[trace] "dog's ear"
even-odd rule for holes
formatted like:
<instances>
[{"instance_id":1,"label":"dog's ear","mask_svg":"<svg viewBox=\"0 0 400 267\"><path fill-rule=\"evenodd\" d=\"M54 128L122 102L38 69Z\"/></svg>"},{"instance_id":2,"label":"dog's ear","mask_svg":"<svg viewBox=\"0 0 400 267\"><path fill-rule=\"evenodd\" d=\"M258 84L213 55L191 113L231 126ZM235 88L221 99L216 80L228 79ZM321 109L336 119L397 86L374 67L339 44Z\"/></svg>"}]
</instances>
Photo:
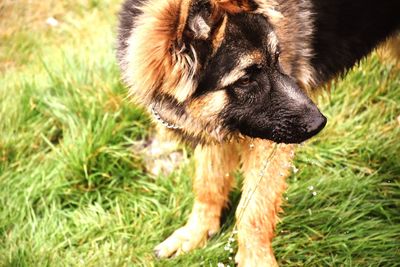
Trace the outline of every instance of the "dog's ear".
<instances>
[{"instance_id":1,"label":"dog's ear","mask_svg":"<svg viewBox=\"0 0 400 267\"><path fill-rule=\"evenodd\" d=\"M192 1L188 0L184 0L183 9L182 11L187 10L187 12L181 12L181 15L186 13L186 17L185 28L182 28L183 38L189 39L207 40L209 37L215 25L217 25L220 19L224 13L231 13L231 14L243 12L250 12L257 9L257 4L252 0L198 0Z\"/></svg>"},{"instance_id":2,"label":"dog's ear","mask_svg":"<svg viewBox=\"0 0 400 267\"><path fill-rule=\"evenodd\" d=\"M250 12L256 10L258 6L254 0L213 0L217 6L222 9L229 13L233 13Z\"/></svg>"},{"instance_id":3,"label":"dog's ear","mask_svg":"<svg viewBox=\"0 0 400 267\"><path fill-rule=\"evenodd\" d=\"M209 18L207 12L200 12L190 17L187 26L188 24L186 31L185 30L185 35L190 38L197 39L205 40L209 38L211 30L212 24L212 20L211 22Z\"/></svg>"},{"instance_id":4,"label":"dog's ear","mask_svg":"<svg viewBox=\"0 0 400 267\"><path fill-rule=\"evenodd\" d=\"M211 1L205 1L201 0L199 1L188 1L190 2L187 7L187 16L185 26L183 30L183 38L187 40L206 40L210 37L212 30L214 26L217 22L220 17L220 11L216 5Z\"/></svg>"}]
</instances>

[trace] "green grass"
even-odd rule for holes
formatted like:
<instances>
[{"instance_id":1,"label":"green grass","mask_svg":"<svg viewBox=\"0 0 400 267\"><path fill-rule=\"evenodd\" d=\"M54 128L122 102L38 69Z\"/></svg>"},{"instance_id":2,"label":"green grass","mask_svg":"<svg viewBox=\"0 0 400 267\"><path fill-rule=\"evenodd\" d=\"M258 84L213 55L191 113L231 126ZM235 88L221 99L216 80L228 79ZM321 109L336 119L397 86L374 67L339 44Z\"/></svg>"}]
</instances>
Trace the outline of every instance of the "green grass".
<instances>
[{"instance_id":1,"label":"green grass","mask_svg":"<svg viewBox=\"0 0 400 267\"><path fill-rule=\"evenodd\" d=\"M225 213L222 231L209 242L207 247L170 260L157 261L152 254L152 248L185 222L193 201L191 190L192 163L169 177L154 179L144 173L142 160L131 144L147 135L150 125L148 117L126 99L127 92L121 82L113 51L118 0L101 1L17 1L5 0L0 5L0 266L216 266L216 262L228 262L229 255L223 249L232 228L234 210L239 198L238 188L231 195L232 206ZM400 114L400 73L389 65L381 64L375 56L365 61L344 79L333 86L331 95L323 94L319 100L322 111L328 116L329 122L324 132L300 149L295 162L300 171L290 177L284 210L274 243L276 254L282 266L400 266L400 125L396 119ZM48 27L44 21L52 15L60 21L59 27ZM310 185L318 193L315 197L309 189Z\"/></svg>"}]
</instances>

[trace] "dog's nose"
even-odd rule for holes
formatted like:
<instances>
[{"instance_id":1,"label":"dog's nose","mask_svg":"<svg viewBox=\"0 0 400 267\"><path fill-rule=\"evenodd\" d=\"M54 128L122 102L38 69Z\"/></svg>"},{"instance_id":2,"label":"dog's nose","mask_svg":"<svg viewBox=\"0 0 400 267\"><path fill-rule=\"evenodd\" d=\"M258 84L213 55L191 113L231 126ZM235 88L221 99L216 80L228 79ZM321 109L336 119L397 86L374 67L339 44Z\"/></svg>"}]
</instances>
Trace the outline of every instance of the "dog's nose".
<instances>
[{"instance_id":1,"label":"dog's nose","mask_svg":"<svg viewBox=\"0 0 400 267\"><path fill-rule=\"evenodd\" d=\"M312 118L310 122L308 123L306 127L307 134L310 138L311 137L319 133L325 126L327 122L327 119L319 110L315 110L317 111L312 113L315 113L310 117Z\"/></svg>"}]
</instances>

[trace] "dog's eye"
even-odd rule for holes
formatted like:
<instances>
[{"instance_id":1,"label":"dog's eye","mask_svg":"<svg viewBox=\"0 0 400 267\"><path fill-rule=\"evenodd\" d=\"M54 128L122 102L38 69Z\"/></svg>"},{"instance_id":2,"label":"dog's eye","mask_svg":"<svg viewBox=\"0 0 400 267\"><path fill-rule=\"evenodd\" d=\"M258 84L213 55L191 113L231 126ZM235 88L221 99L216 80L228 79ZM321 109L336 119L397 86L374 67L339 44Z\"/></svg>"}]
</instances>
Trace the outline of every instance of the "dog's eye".
<instances>
[{"instance_id":1,"label":"dog's eye","mask_svg":"<svg viewBox=\"0 0 400 267\"><path fill-rule=\"evenodd\" d=\"M238 84L242 86L245 86L250 84L251 82L251 80L249 75L246 75L244 76L238 80Z\"/></svg>"},{"instance_id":2,"label":"dog's eye","mask_svg":"<svg viewBox=\"0 0 400 267\"><path fill-rule=\"evenodd\" d=\"M262 69L262 65L258 64L256 64L246 68L246 75L242 76L237 82L238 85L243 86L247 86L253 82L254 82L254 75L257 75Z\"/></svg>"}]
</instances>

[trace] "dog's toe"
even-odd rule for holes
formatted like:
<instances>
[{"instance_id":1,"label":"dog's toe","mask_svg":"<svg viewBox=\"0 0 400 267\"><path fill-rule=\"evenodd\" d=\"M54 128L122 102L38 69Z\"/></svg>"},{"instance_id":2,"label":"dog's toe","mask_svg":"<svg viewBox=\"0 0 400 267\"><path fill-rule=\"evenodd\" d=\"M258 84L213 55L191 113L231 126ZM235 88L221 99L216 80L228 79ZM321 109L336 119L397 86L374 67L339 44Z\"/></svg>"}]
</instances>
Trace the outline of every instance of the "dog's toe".
<instances>
[{"instance_id":1,"label":"dog's toe","mask_svg":"<svg viewBox=\"0 0 400 267\"><path fill-rule=\"evenodd\" d=\"M179 252L181 245L182 241L179 235L175 232L163 242L156 246L154 250L157 257L158 258L166 258L170 257Z\"/></svg>"},{"instance_id":2,"label":"dog's toe","mask_svg":"<svg viewBox=\"0 0 400 267\"><path fill-rule=\"evenodd\" d=\"M178 256L183 253L188 252L194 249L205 245L207 240L209 236L209 229L205 229L201 227L195 227L185 226L177 230L164 241L155 247L154 251L156 258L166 258L174 256Z\"/></svg>"},{"instance_id":3,"label":"dog's toe","mask_svg":"<svg viewBox=\"0 0 400 267\"><path fill-rule=\"evenodd\" d=\"M158 249L154 249L153 252L155 256L156 257L160 259L162 258L162 255L160 250Z\"/></svg>"}]
</instances>

